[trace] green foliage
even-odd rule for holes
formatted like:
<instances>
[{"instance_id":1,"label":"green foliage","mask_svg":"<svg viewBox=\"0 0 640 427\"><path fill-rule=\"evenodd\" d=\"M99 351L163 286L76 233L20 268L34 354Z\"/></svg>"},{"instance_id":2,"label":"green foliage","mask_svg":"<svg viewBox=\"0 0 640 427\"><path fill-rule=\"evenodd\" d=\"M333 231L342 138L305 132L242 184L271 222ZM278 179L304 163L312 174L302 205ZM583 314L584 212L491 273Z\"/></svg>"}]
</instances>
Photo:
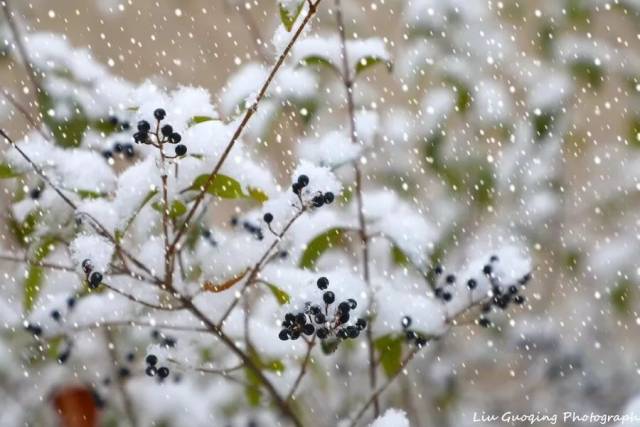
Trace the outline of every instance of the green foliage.
<instances>
[{"instance_id":1,"label":"green foliage","mask_svg":"<svg viewBox=\"0 0 640 427\"><path fill-rule=\"evenodd\" d=\"M544 111L539 114L534 114L532 120L535 133L535 137L536 141L542 140L551 134L554 128L555 116L553 112Z\"/></svg>"},{"instance_id":2,"label":"green foliage","mask_svg":"<svg viewBox=\"0 0 640 427\"><path fill-rule=\"evenodd\" d=\"M8 224L14 237L18 243L24 246L29 242L29 238L35 230L38 221L40 217L40 213L38 210L34 210L27 215L24 221L21 224L12 217L8 219Z\"/></svg>"},{"instance_id":3,"label":"green foliage","mask_svg":"<svg viewBox=\"0 0 640 427\"><path fill-rule=\"evenodd\" d=\"M184 203L178 200L173 200L175 201L171 202L168 211L169 211L168 215L171 220L175 220L187 212L187 208ZM153 209L161 213L162 213L165 205L161 202L156 202L152 204Z\"/></svg>"},{"instance_id":4,"label":"green foliage","mask_svg":"<svg viewBox=\"0 0 640 427\"><path fill-rule=\"evenodd\" d=\"M5 179L14 178L20 175L19 173L12 168L9 164L5 163L0 163L0 179Z\"/></svg>"},{"instance_id":5,"label":"green foliage","mask_svg":"<svg viewBox=\"0 0 640 427\"><path fill-rule=\"evenodd\" d=\"M393 245L391 249L391 256L394 263L395 264L399 266L406 266L410 264L410 258L403 252L401 248L396 245Z\"/></svg>"},{"instance_id":6,"label":"green foliage","mask_svg":"<svg viewBox=\"0 0 640 427\"><path fill-rule=\"evenodd\" d=\"M632 284L629 281L625 280L618 283L612 290L610 294L610 301L612 305L616 312L622 315L626 315L630 313L632 308L633 292Z\"/></svg>"},{"instance_id":7,"label":"green foliage","mask_svg":"<svg viewBox=\"0 0 640 427\"><path fill-rule=\"evenodd\" d=\"M289 10L286 6L279 2L279 11L280 19L287 31L291 31L296 20L300 14L302 10L304 4L304 0L299 0L297 5L294 8L294 10Z\"/></svg>"},{"instance_id":8,"label":"green foliage","mask_svg":"<svg viewBox=\"0 0 640 427\"><path fill-rule=\"evenodd\" d=\"M189 120L189 125L192 126L201 123L217 120L217 119L212 117L206 116L194 116Z\"/></svg>"},{"instance_id":9,"label":"green foliage","mask_svg":"<svg viewBox=\"0 0 640 427\"><path fill-rule=\"evenodd\" d=\"M74 106L75 114L70 118L60 120L55 116L50 114L50 111L55 111L55 102L47 93L38 93L38 103L43 120L52 133L56 144L62 147L76 147L80 145L85 132L89 126L89 122L79 106Z\"/></svg>"},{"instance_id":10,"label":"green foliage","mask_svg":"<svg viewBox=\"0 0 640 427\"><path fill-rule=\"evenodd\" d=\"M572 74L578 79L586 83L590 87L596 89L600 88L604 80L604 75L605 75L603 67L595 64L592 59L584 59L575 61L571 63L570 69Z\"/></svg>"},{"instance_id":11,"label":"green foliage","mask_svg":"<svg viewBox=\"0 0 640 427\"><path fill-rule=\"evenodd\" d=\"M286 292L280 288L275 285L268 283L266 284L280 305L282 305L286 304L290 302L290 295Z\"/></svg>"},{"instance_id":12,"label":"green foliage","mask_svg":"<svg viewBox=\"0 0 640 427\"><path fill-rule=\"evenodd\" d=\"M388 334L378 338L374 341L374 345L380 356L380 362L387 377L391 377L397 373L401 369L402 359L402 352L403 344L405 340L403 334Z\"/></svg>"},{"instance_id":13,"label":"green foliage","mask_svg":"<svg viewBox=\"0 0 640 427\"><path fill-rule=\"evenodd\" d=\"M332 228L318 235L311 240L304 251L299 262L299 267L310 269L315 267L316 262L323 253L329 249L335 246L341 245L345 236L345 230L337 227L336 228Z\"/></svg>"},{"instance_id":14,"label":"green foliage","mask_svg":"<svg viewBox=\"0 0 640 427\"><path fill-rule=\"evenodd\" d=\"M377 64L384 64L390 73L393 69L393 65L391 62L379 57L375 56L367 56L360 58L356 65L355 72L356 76L369 69Z\"/></svg>"},{"instance_id":15,"label":"green foliage","mask_svg":"<svg viewBox=\"0 0 640 427\"><path fill-rule=\"evenodd\" d=\"M31 261L34 264L28 263L27 274L23 283L23 309L25 313L30 313L34 305L38 298L42 288L44 276L44 271L42 267L35 265L45 259L54 247L52 243L56 240L51 237L45 237L39 244L33 252Z\"/></svg>"},{"instance_id":16,"label":"green foliage","mask_svg":"<svg viewBox=\"0 0 640 427\"><path fill-rule=\"evenodd\" d=\"M249 194L245 194L240 183L236 180L228 176L220 174L217 174L212 181L206 190L207 193L226 199L251 198L261 203L268 200L268 196L262 190L255 188L249 188ZM205 174L197 177L194 181L190 189L194 191L202 191L207 183L209 176Z\"/></svg>"},{"instance_id":17,"label":"green foliage","mask_svg":"<svg viewBox=\"0 0 640 427\"><path fill-rule=\"evenodd\" d=\"M629 125L629 130L628 141L631 146L638 148L640 148L640 116L635 116L637 117L632 118Z\"/></svg>"}]
</instances>

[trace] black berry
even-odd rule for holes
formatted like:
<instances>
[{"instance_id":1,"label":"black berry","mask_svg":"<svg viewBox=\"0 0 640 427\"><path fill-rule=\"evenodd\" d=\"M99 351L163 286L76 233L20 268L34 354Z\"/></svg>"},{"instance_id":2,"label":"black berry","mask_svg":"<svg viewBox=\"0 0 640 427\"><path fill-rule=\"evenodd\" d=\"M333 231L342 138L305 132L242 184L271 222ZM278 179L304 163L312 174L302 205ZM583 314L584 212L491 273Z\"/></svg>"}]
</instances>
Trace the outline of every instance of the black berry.
<instances>
[{"instance_id":1,"label":"black berry","mask_svg":"<svg viewBox=\"0 0 640 427\"><path fill-rule=\"evenodd\" d=\"M153 112L155 118L160 121L161 120L163 120L166 116L166 111L160 107Z\"/></svg>"},{"instance_id":2,"label":"black berry","mask_svg":"<svg viewBox=\"0 0 640 427\"><path fill-rule=\"evenodd\" d=\"M182 139L181 135L179 133L175 132L173 132L169 137L170 141L175 144L179 143Z\"/></svg>"},{"instance_id":3,"label":"black berry","mask_svg":"<svg viewBox=\"0 0 640 427\"><path fill-rule=\"evenodd\" d=\"M263 217L263 220L268 224L270 224L273 220L274 218L272 214L270 213L265 213Z\"/></svg>"},{"instance_id":4,"label":"black berry","mask_svg":"<svg viewBox=\"0 0 640 427\"><path fill-rule=\"evenodd\" d=\"M137 127L138 131L142 133L146 133L150 131L151 127L149 123L145 120L142 120L138 122Z\"/></svg>"},{"instance_id":5,"label":"black berry","mask_svg":"<svg viewBox=\"0 0 640 427\"><path fill-rule=\"evenodd\" d=\"M155 376L157 371L155 367L153 366L148 366L145 370L146 375L150 376L151 377Z\"/></svg>"},{"instance_id":6,"label":"black berry","mask_svg":"<svg viewBox=\"0 0 640 427\"><path fill-rule=\"evenodd\" d=\"M493 270L492 266L487 264L483 268L483 273L486 275L491 275L493 271Z\"/></svg>"},{"instance_id":7,"label":"black berry","mask_svg":"<svg viewBox=\"0 0 640 427\"><path fill-rule=\"evenodd\" d=\"M455 275L451 274L450 274L446 276L446 281L448 284L452 284L455 283L456 279Z\"/></svg>"},{"instance_id":8,"label":"black berry","mask_svg":"<svg viewBox=\"0 0 640 427\"><path fill-rule=\"evenodd\" d=\"M297 182L301 188L306 187L309 183L309 177L306 175L300 175L297 180Z\"/></svg>"},{"instance_id":9,"label":"black berry","mask_svg":"<svg viewBox=\"0 0 640 427\"><path fill-rule=\"evenodd\" d=\"M305 335L311 335L315 332L315 328L312 324L308 323L309 324L304 325L303 331Z\"/></svg>"},{"instance_id":10,"label":"black berry","mask_svg":"<svg viewBox=\"0 0 640 427\"><path fill-rule=\"evenodd\" d=\"M410 327L412 323L412 318L408 316L404 316L401 322L403 329L406 329Z\"/></svg>"},{"instance_id":11,"label":"black berry","mask_svg":"<svg viewBox=\"0 0 640 427\"><path fill-rule=\"evenodd\" d=\"M168 137L173 133L173 129L172 126L167 124L167 125L162 126L161 131L162 135L166 137Z\"/></svg>"},{"instance_id":12,"label":"black berry","mask_svg":"<svg viewBox=\"0 0 640 427\"><path fill-rule=\"evenodd\" d=\"M524 304L525 300L525 297L521 295L518 295L513 298L513 302L518 305L520 305Z\"/></svg>"},{"instance_id":13,"label":"black berry","mask_svg":"<svg viewBox=\"0 0 640 427\"><path fill-rule=\"evenodd\" d=\"M316 323L321 324L326 322L326 316L322 313L318 313L315 317L315 319L314 319Z\"/></svg>"},{"instance_id":14,"label":"black berry","mask_svg":"<svg viewBox=\"0 0 640 427\"><path fill-rule=\"evenodd\" d=\"M327 304L332 304L335 300L335 295L332 291L328 291L323 294L323 301Z\"/></svg>"},{"instance_id":15,"label":"black berry","mask_svg":"<svg viewBox=\"0 0 640 427\"><path fill-rule=\"evenodd\" d=\"M471 290L475 289L477 286L477 281L474 279L469 279L467 283L467 287Z\"/></svg>"},{"instance_id":16,"label":"black berry","mask_svg":"<svg viewBox=\"0 0 640 427\"><path fill-rule=\"evenodd\" d=\"M324 205L325 201L323 196L319 195L312 198L312 205L317 208L318 208Z\"/></svg>"},{"instance_id":17,"label":"black berry","mask_svg":"<svg viewBox=\"0 0 640 427\"><path fill-rule=\"evenodd\" d=\"M59 311L57 310L53 310L51 313L51 317L56 321L60 321L61 317L61 315Z\"/></svg>"},{"instance_id":18,"label":"black berry","mask_svg":"<svg viewBox=\"0 0 640 427\"><path fill-rule=\"evenodd\" d=\"M319 339L325 339L329 334L329 332L327 328L319 328L316 333Z\"/></svg>"},{"instance_id":19,"label":"black berry","mask_svg":"<svg viewBox=\"0 0 640 427\"><path fill-rule=\"evenodd\" d=\"M356 322L356 327L361 330L365 329L367 325L367 321L365 319L361 318L358 318Z\"/></svg>"},{"instance_id":20,"label":"black berry","mask_svg":"<svg viewBox=\"0 0 640 427\"><path fill-rule=\"evenodd\" d=\"M101 273L97 272L92 272L89 278L89 288L94 289L98 287L102 281L103 277Z\"/></svg>"},{"instance_id":21,"label":"black berry","mask_svg":"<svg viewBox=\"0 0 640 427\"><path fill-rule=\"evenodd\" d=\"M324 194L324 202L327 204L331 204L334 200L335 197L333 193L332 192L328 192Z\"/></svg>"},{"instance_id":22,"label":"black berry","mask_svg":"<svg viewBox=\"0 0 640 427\"><path fill-rule=\"evenodd\" d=\"M321 290L326 290L329 284L329 280L325 277L320 277L317 281L317 287Z\"/></svg>"},{"instance_id":23,"label":"black berry","mask_svg":"<svg viewBox=\"0 0 640 427\"><path fill-rule=\"evenodd\" d=\"M153 355L154 354L150 354L146 356L145 361L148 365L153 366L154 366L157 364L158 360L157 356Z\"/></svg>"},{"instance_id":24,"label":"black berry","mask_svg":"<svg viewBox=\"0 0 640 427\"><path fill-rule=\"evenodd\" d=\"M279 339L284 341L288 340L290 335L290 331L288 329L284 329L280 331L279 335Z\"/></svg>"},{"instance_id":25,"label":"black berry","mask_svg":"<svg viewBox=\"0 0 640 427\"><path fill-rule=\"evenodd\" d=\"M355 299L351 298L350 297L347 301L351 309L355 309L357 306L357 301Z\"/></svg>"},{"instance_id":26,"label":"black berry","mask_svg":"<svg viewBox=\"0 0 640 427\"><path fill-rule=\"evenodd\" d=\"M170 372L168 368L166 367L161 367L157 370L158 376L162 379L166 378L169 376Z\"/></svg>"}]
</instances>

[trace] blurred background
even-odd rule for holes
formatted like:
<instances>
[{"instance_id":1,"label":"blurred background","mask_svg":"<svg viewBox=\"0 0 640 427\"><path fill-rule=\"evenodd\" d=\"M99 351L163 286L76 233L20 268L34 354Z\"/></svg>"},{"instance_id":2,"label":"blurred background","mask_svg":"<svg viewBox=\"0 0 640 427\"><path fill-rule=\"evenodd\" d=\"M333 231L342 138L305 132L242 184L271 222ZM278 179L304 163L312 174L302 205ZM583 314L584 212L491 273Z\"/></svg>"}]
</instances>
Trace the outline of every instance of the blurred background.
<instances>
[{"instance_id":1,"label":"blurred background","mask_svg":"<svg viewBox=\"0 0 640 427\"><path fill-rule=\"evenodd\" d=\"M394 63L392 72L377 67L355 85L356 102L379 113L379 129L374 140L377 157L366 167L366 186L395 188L441 227L443 237L432 259L454 265L464 258L468 247L485 245L487 239L522 242L530 250L535 270L529 293L530 308L506 315L495 330L460 325L436 342L385 397L386 405L406 409L414 426L502 425L472 422L473 412L560 413L564 411L623 413L640 391L639 307L640 199L640 2L633 0L481 0L343 1L349 38L382 37ZM271 41L279 22L277 1L193 0L99 0L67 1L33 0L11 4L23 33L46 32L62 34L73 47L89 49L94 60L108 66L110 72L137 84L149 79L169 89L181 85L203 86L213 94L214 105L224 98L229 77L252 61L271 64L279 51ZM278 174L296 160L296 139L346 125L340 82L320 69L316 100L318 112L310 124L300 120L296 108L284 111L271 128L250 128L246 142L275 143L265 152ZM7 41L1 48L0 89L11 93L35 118L39 114L25 69ZM0 103L0 126L19 140L32 127L6 99ZM335 34L334 2L323 1L312 33ZM6 20L1 20L0 33L8 40ZM0 393L11 394L2 376ZM4 247L12 246L5 224ZM5 190L3 205L11 197ZM5 355L15 350L5 345Z\"/></svg>"}]
</instances>

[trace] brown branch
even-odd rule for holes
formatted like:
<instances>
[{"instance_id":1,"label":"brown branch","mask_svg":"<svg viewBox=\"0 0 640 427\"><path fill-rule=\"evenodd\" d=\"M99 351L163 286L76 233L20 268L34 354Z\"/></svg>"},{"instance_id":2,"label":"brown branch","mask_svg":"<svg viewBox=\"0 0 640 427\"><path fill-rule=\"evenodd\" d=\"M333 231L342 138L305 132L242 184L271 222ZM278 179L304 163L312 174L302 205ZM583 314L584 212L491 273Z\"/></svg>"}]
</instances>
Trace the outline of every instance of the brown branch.
<instances>
[{"instance_id":1,"label":"brown branch","mask_svg":"<svg viewBox=\"0 0 640 427\"><path fill-rule=\"evenodd\" d=\"M137 427L138 423L135 411L130 397L126 389L126 379L120 376L118 370L114 369L119 365L117 348L113 332L104 328L104 332L107 343L107 349L111 362L112 368L112 374L115 378L114 379L122 399L126 415L129 420L131 427Z\"/></svg>"},{"instance_id":2,"label":"brown branch","mask_svg":"<svg viewBox=\"0 0 640 427\"><path fill-rule=\"evenodd\" d=\"M250 120L257 110L259 104L265 96L268 89L292 48L295 43L298 39L306 26L317 11L317 7L321 0L317 0L314 2L308 1L308 10L304 18L289 41L286 47L279 57L266 80L263 84L256 98L246 111L241 121L219 159L196 198L184 221L178 230L171 245L172 251L177 246L180 240L185 233L188 226L195 213L207 194L207 190L214 180Z\"/></svg>"},{"instance_id":3,"label":"brown branch","mask_svg":"<svg viewBox=\"0 0 640 427\"><path fill-rule=\"evenodd\" d=\"M311 360L311 352L315 345L316 336L314 335L313 339L307 343L308 347L303 361L301 367L300 371L287 397L287 401L294 399L295 393L301 383L302 378L303 378L307 371L308 366Z\"/></svg>"},{"instance_id":4,"label":"brown branch","mask_svg":"<svg viewBox=\"0 0 640 427\"><path fill-rule=\"evenodd\" d=\"M222 328L225 321L242 298L248 287L255 283L258 275L262 269L268 262L273 249L275 249L285 234L299 217L307 210L306 206L303 203L302 206L298 212L292 217L279 234L276 234L276 237L272 243L251 270L243 287L234 299L221 318L218 322L218 327Z\"/></svg>"},{"instance_id":5,"label":"brown branch","mask_svg":"<svg viewBox=\"0 0 640 427\"><path fill-rule=\"evenodd\" d=\"M35 69L34 68L23 42L20 31L16 23L9 5L9 0L1 0L0 5L1 5L10 30L19 53L22 60L35 93L36 97L40 94L44 94L40 83L40 79Z\"/></svg>"},{"instance_id":6,"label":"brown branch","mask_svg":"<svg viewBox=\"0 0 640 427\"><path fill-rule=\"evenodd\" d=\"M44 140L49 141L49 136L44 132L43 127L38 124L29 112L26 107L18 102L14 96L5 89L2 89L3 97L26 119L26 120L32 127L36 129L38 133L42 136Z\"/></svg>"},{"instance_id":7,"label":"brown branch","mask_svg":"<svg viewBox=\"0 0 640 427\"><path fill-rule=\"evenodd\" d=\"M350 126L350 136L352 144L358 144L357 132L355 118L355 105L353 95L353 80L351 76L343 16L340 0L335 0L335 10L337 26L339 35L342 54L342 71L343 83L345 88ZM353 160L353 164L355 173L355 189L357 205L358 220L363 272L364 280L369 291L370 298L368 311L370 312L373 301L373 296L370 278L369 241L364 213L362 186L362 173L357 160ZM375 348L373 343L372 328L367 328L366 335L368 348L369 364L369 380L371 389L375 389L377 383L377 379L375 361ZM375 418L379 415L380 409L377 395L373 401Z\"/></svg>"},{"instance_id":8,"label":"brown branch","mask_svg":"<svg viewBox=\"0 0 640 427\"><path fill-rule=\"evenodd\" d=\"M357 413L349 425L351 427L355 427L357 423L362 417L370 406L375 405L375 402L378 401L380 396L404 370L408 365L416 354L420 351L420 347L414 347L403 360L398 370L390 377L386 381L386 382L373 392L367 401Z\"/></svg>"},{"instance_id":9,"label":"brown branch","mask_svg":"<svg viewBox=\"0 0 640 427\"><path fill-rule=\"evenodd\" d=\"M157 310L166 311L175 311L183 309L185 307L179 306L174 306L168 305L166 306L153 304L140 299L128 293L118 289L114 287L103 282L102 284L105 288L109 289L114 292L123 296L132 301L149 308Z\"/></svg>"}]
</instances>

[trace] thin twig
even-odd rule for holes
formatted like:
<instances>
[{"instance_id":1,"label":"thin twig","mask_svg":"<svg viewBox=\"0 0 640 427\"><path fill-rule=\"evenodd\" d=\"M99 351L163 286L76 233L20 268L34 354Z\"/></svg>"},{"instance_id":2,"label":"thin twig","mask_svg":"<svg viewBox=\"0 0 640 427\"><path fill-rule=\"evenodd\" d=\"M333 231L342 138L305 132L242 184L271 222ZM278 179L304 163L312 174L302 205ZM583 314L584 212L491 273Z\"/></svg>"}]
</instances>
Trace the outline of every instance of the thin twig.
<instances>
[{"instance_id":1,"label":"thin twig","mask_svg":"<svg viewBox=\"0 0 640 427\"><path fill-rule=\"evenodd\" d=\"M117 348L113 332L107 329L104 329L108 353L111 360L112 370L112 374L115 378L115 382L117 386L122 399L126 415L129 420L131 427L137 427L138 423L131 399L126 389L126 378L120 376L118 370L114 369L119 365Z\"/></svg>"},{"instance_id":2,"label":"thin twig","mask_svg":"<svg viewBox=\"0 0 640 427\"><path fill-rule=\"evenodd\" d=\"M307 371L308 366L311 360L311 352L315 345L316 336L314 335L313 339L309 342L307 342L308 347L298 375L287 397L287 402L293 399L298 388L301 383L302 378L303 378Z\"/></svg>"},{"instance_id":3,"label":"thin twig","mask_svg":"<svg viewBox=\"0 0 640 427\"><path fill-rule=\"evenodd\" d=\"M102 284L105 288L109 289L114 292L123 296L132 301L142 305L148 308L151 308L156 310L167 311L176 311L185 308L181 306L168 306L158 305L144 301L134 296L116 288L103 282Z\"/></svg>"},{"instance_id":4,"label":"thin twig","mask_svg":"<svg viewBox=\"0 0 640 427\"><path fill-rule=\"evenodd\" d=\"M380 387L374 391L366 402L357 413L352 420L349 427L354 427L362 417L370 406L374 405L381 395L405 369L416 354L420 351L420 347L415 347L404 358L398 370L391 376Z\"/></svg>"},{"instance_id":5,"label":"thin twig","mask_svg":"<svg viewBox=\"0 0 640 427\"><path fill-rule=\"evenodd\" d=\"M342 76L346 94L348 111L350 126L350 136L352 144L359 144L357 134L355 118L355 105L353 95L353 80L351 76L344 23L341 4L340 0L335 0L335 10L337 25L340 41L342 56ZM373 304L373 295L370 278L369 241L364 213L362 183L362 172L356 158L353 162L355 174L355 188L357 207L363 274L366 285L369 292L369 313ZM375 348L373 343L372 328L367 328L366 335L368 348L369 364L369 380L371 389L375 389L377 383L377 379L375 362ZM378 398L374 397L373 403L375 416L377 417L380 411Z\"/></svg>"},{"instance_id":6,"label":"thin twig","mask_svg":"<svg viewBox=\"0 0 640 427\"><path fill-rule=\"evenodd\" d=\"M16 23L9 5L9 0L0 1L4 14L7 21L13 38L21 58L27 71L27 73L35 93L36 97L40 94L44 94L41 85L39 76L34 68L23 42L20 31Z\"/></svg>"},{"instance_id":7,"label":"thin twig","mask_svg":"<svg viewBox=\"0 0 640 427\"><path fill-rule=\"evenodd\" d=\"M222 154L197 196L191 208L187 214L184 221L178 230L171 245L173 251L178 244L180 240L185 233L195 213L207 194L207 190L213 182L218 173L250 120L257 110L259 104L265 96L268 89L292 48L295 43L301 35L304 29L316 12L317 7L321 0L313 2L309 1L307 13L302 21L289 41L286 47L279 57L261 88L252 104L246 111L243 117Z\"/></svg>"},{"instance_id":8,"label":"thin twig","mask_svg":"<svg viewBox=\"0 0 640 427\"><path fill-rule=\"evenodd\" d=\"M44 140L49 141L50 139L48 135L44 132L43 127L38 124L29 112L26 107L19 103L14 96L5 89L3 89L2 92L5 99L17 110L18 110L31 126L37 130Z\"/></svg>"}]
</instances>

